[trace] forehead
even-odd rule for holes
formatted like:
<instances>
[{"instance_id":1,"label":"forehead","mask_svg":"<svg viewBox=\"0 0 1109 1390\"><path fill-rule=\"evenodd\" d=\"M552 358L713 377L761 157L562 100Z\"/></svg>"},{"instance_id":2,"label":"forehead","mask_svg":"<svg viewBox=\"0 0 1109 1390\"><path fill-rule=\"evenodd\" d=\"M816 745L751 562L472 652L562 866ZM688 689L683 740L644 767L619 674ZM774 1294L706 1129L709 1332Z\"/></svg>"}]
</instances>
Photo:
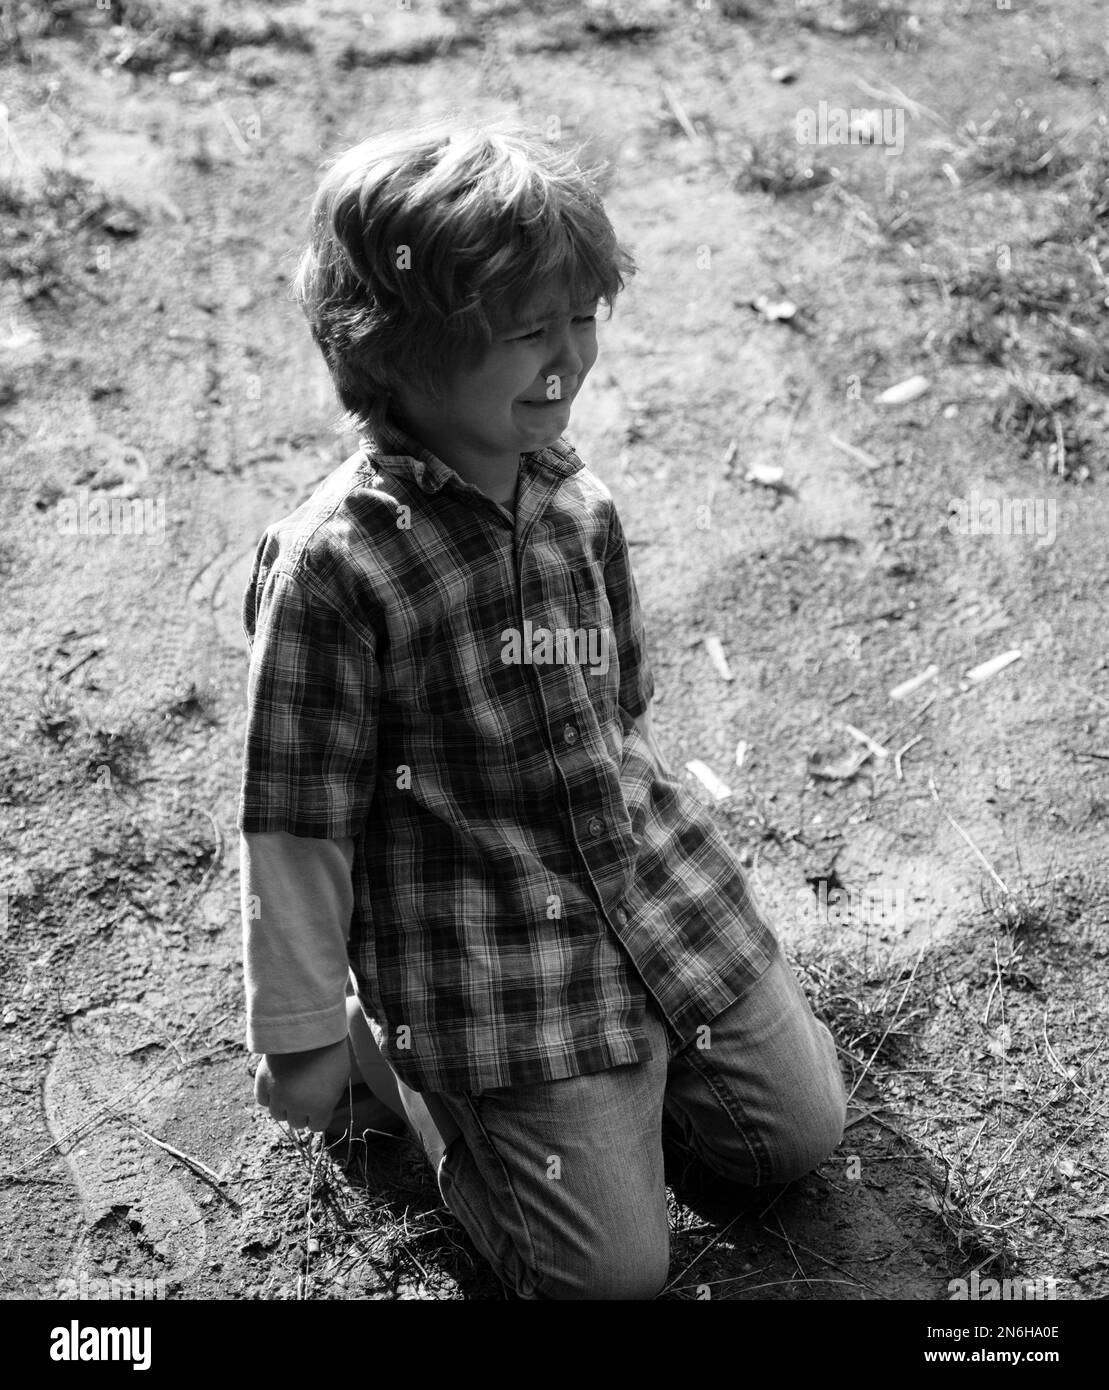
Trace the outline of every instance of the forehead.
<instances>
[{"instance_id":1,"label":"forehead","mask_svg":"<svg viewBox=\"0 0 1109 1390\"><path fill-rule=\"evenodd\" d=\"M593 304L600 296L587 290L578 291L575 287L547 288L528 294L511 305L504 306L493 316L497 327L512 327L525 324L531 324L566 315L584 306Z\"/></svg>"}]
</instances>

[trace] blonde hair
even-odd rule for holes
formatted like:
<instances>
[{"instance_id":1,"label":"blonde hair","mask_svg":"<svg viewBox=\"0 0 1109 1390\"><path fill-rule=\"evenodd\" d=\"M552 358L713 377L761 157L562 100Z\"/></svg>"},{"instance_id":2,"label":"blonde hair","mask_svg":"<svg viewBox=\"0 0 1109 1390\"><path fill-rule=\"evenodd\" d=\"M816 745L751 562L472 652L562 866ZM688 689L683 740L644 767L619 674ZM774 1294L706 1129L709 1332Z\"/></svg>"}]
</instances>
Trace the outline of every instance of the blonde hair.
<instances>
[{"instance_id":1,"label":"blonde hair","mask_svg":"<svg viewBox=\"0 0 1109 1390\"><path fill-rule=\"evenodd\" d=\"M372 433L390 413L390 397L406 383L436 395L453 368L476 361L501 324L511 321L534 295L556 289L578 304L598 300L610 307L636 265L619 244L596 187L596 171L583 170L573 154L513 128L438 125L371 137L332 161L315 195L310 217L311 236L294 275L293 293L305 313L347 416L343 424Z\"/></svg>"}]
</instances>

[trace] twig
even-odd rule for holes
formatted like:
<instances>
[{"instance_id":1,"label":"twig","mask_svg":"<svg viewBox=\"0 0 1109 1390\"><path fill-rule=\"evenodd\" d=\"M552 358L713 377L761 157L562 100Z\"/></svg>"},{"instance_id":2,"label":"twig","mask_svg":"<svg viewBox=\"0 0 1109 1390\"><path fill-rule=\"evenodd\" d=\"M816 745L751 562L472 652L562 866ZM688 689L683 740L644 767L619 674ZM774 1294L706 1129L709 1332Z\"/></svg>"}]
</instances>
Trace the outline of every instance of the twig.
<instances>
[{"instance_id":1,"label":"twig","mask_svg":"<svg viewBox=\"0 0 1109 1390\"><path fill-rule=\"evenodd\" d=\"M845 723L843 727L848 733L865 747L873 756L883 759L888 758L889 750L882 744L872 738L863 731L851 724Z\"/></svg>"},{"instance_id":2,"label":"twig","mask_svg":"<svg viewBox=\"0 0 1109 1390\"><path fill-rule=\"evenodd\" d=\"M1080 1086L1071 1074L1063 1065L1049 1040L1047 1029L1047 1014L1045 1010L1042 1021L1042 1031L1045 1049L1053 1070L1088 1100L1092 1103L1092 1098L1086 1090Z\"/></svg>"},{"instance_id":3,"label":"twig","mask_svg":"<svg viewBox=\"0 0 1109 1390\"><path fill-rule=\"evenodd\" d=\"M222 1200L237 1212L241 1210L240 1205L223 1190L219 1176L210 1168L199 1160L189 1155L146 1131L128 1117L117 1114L117 1118L122 1119L144 1138L157 1147L186 1165L203 1181L215 1190Z\"/></svg>"},{"instance_id":4,"label":"twig","mask_svg":"<svg viewBox=\"0 0 1109 1390\"><path fill-rule=\"evenodd\" d=\"M722 1228L673 1280L669 1282L661 1292L665 1293L672 1289L675 1285L693 1266L699 1260L718 1242L729 1232L739 1219L738 1214Z\"/></svg>"},{"instance_id":5,"label":"twig","mask_svg":"<svg viewBox=\"0 0 1109 1390\"><path fill-rule=\"evenodd\" d=\"M787 1233L781 1220L780 1213L775 1212L775 1217L782 1237L786 1244L795 1265L798 1273L803 1281L807 1279L805 1272L800 1263L793 1245Z\"/></svg>"},{"instance_id":6,"label":"twig","mask_svg":"<svg viewBox=\"0 0 1109 1390\"><path fill-rule=\"evenodd\" d=\"M993 998L995 993L1001 991L1002 1013L1002 1024L1005 1019L1001 969L998 951L998 943L995 935L993 942L993 948L996 973L986 1003L983 1019L983 1026L988 1027Z\"/></svg>"},{"instance_id":7,"label":"twig","mask_svg":"<svg viewBox=\"0 0 1109 1390\"><path fill-rule=\"evenodd\" d=\"M868 1287L853 1280L807 1277L802 1281L794 1279L769 1281L744 1288L740 1293L750 1293L776 1287L786 1287L795 1288L800 1281L810 1285L821 1284L863 1289ZM737 1276L732 1279L712 1281L702 1287L711 1288L717 1285L730 1283L749 1276Z\"/></svg>"},{"instance_id":8,"label":"twig","mask_svg":"<svg viewBox=\"0 0 1109 1390\"><path fill-rule=\"evenodd\" d=\"M933 774L929 774L929 788L941 811L952 826L964 840L985 867L1001 890L1007 897L1012 897L1011 892L990 863L968 834L954 819L941 803Z\"/></svg>"},{"instance_id":9,"label":"twig","mask_svg":"<svg viewBox=\"0 0 1109 1390\"><path fill-rule=\"evenodd\" d=\"M91 648L86 654L72 664L59 674L57 678L58 682L64 682L81 667L101 654L103 649L99 648Z\"/></svg>"},{"instance_id":10,"label":"twig","mask_svg":"<svg viewBox=\"0 0 1109 1390\"><path fill-rule=\"evenodd\" d=\"M906 753L923 739L924 735L917 735L895 752L894 759L896 775L898 780L903 780L902 757Z\"/></svg>"},{"instance_id":11,"label":"twig","mask_svg":"<svg viewBox=\"0 0 1109 1390\"><path fill-rule=\"evenodd\" d=\"M801 1250L817 1259L823 1264L842 1274L850 1275L851 1271L845 1269L834 1261L829 1259L795 1239L795 1243ZM884 1301L889 1301L886 1294L861 1280L861 1287L866 1288ZM771 1228L765 1225L761 1228L775 1238L779 1238L778 1233Z\"/></svg>"},{"instance_id":12,"label":"twig","mask_svg":"<svg viewBox=\"0 0 1109 1390\"><path fill-rule=\"evenodd\" d=\"M780 457L784 456L790 444L794 427L799 416L806 404L811 393L811 388L806 387L798 398L788 418L779 452Z\"/></svg>"},{"instance_id":13,"label":"twig","mask_svg":"<svg viewBox=\"0 0 1109 1390\"><path fill-rule=\"evenodd\" d=\"M863 450L841 439L833 433L829 433L827 437L830 443L841 452L870 469L875 469L882 466L881 460Z\"/></svg>"},{"instance_id":14,"label":"twig","mask_svg":"<svg viewBox=\"0 0 1109 1390\"><path fill-rule=\"evenodd\" d=\"M917 120L923 115L937 124L946 128L948 123L932 109L910 98L899 89L891 84L885 88L874 87L861 78L856 76L851 79L855 86L866 94L884 102L895 102L901 105Z\"/></svg>"},{"instance_id":15,"label":"twig","mask_svg":"<svg viewBox=\"0 0 1109 1390\"><path fill-rule=\"evenodd\" d=\"M676 120L688 139L695 144L702 144L702 138L689 116L673 88L669 83L663 82L661 86L662 93Z\"/></svg>"}]
</instances>

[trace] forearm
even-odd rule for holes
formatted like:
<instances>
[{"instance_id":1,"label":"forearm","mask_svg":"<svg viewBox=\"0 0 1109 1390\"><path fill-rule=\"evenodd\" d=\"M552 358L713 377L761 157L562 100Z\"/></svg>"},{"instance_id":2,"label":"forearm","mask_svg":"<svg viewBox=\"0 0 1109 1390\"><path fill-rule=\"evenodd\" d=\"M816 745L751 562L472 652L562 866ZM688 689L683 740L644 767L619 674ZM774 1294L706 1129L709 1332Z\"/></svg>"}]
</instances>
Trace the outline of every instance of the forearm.
<instances>
[{"instance_id":1,"label":"forearm","mask_svg":"<svg viewBox=\"0 0 1109 1390\"><path fill-rule=\"evenodd\" d=\"M348 1032L345 1001L348 972L346 944L353 907L353 839L327 840L273 832L244 834L240 838L242 917L247 1015L247 1046L253 1051L274 1054L307 1052L340 1041Z\"/></svg>"}]
</instances>

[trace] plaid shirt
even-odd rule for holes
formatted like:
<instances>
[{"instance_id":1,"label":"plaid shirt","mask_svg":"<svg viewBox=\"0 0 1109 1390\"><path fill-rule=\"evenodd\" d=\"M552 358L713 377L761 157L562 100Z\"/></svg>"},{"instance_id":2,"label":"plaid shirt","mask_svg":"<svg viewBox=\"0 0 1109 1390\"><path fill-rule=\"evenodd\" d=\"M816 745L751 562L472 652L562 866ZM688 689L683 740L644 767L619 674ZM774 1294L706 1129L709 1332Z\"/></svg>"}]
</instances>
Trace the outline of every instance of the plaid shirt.
<instances>
[{"instance_id":1,"label":"plaid shirt","mask_svg":"<svg viewBox=\"0 0 1109 1390\"><path fill-rule=\"evenodd\" d=\"M401 432L387 429L332 474L309 501L263 536L243 606L252 651L240 830L355 840L354 901L348 952L363 1004L386 1031L386 1056L414 1089L458 1092L559 1079L641 1061L651 1054L643 1022L653 997L680 1044L734 1002L774 958L778 946L735 857L701 807L658 767L633 719L648 709L654 687L628 549L610 493L564 442L521 457L515 517Z\"/></svg>"}]
</instances>

